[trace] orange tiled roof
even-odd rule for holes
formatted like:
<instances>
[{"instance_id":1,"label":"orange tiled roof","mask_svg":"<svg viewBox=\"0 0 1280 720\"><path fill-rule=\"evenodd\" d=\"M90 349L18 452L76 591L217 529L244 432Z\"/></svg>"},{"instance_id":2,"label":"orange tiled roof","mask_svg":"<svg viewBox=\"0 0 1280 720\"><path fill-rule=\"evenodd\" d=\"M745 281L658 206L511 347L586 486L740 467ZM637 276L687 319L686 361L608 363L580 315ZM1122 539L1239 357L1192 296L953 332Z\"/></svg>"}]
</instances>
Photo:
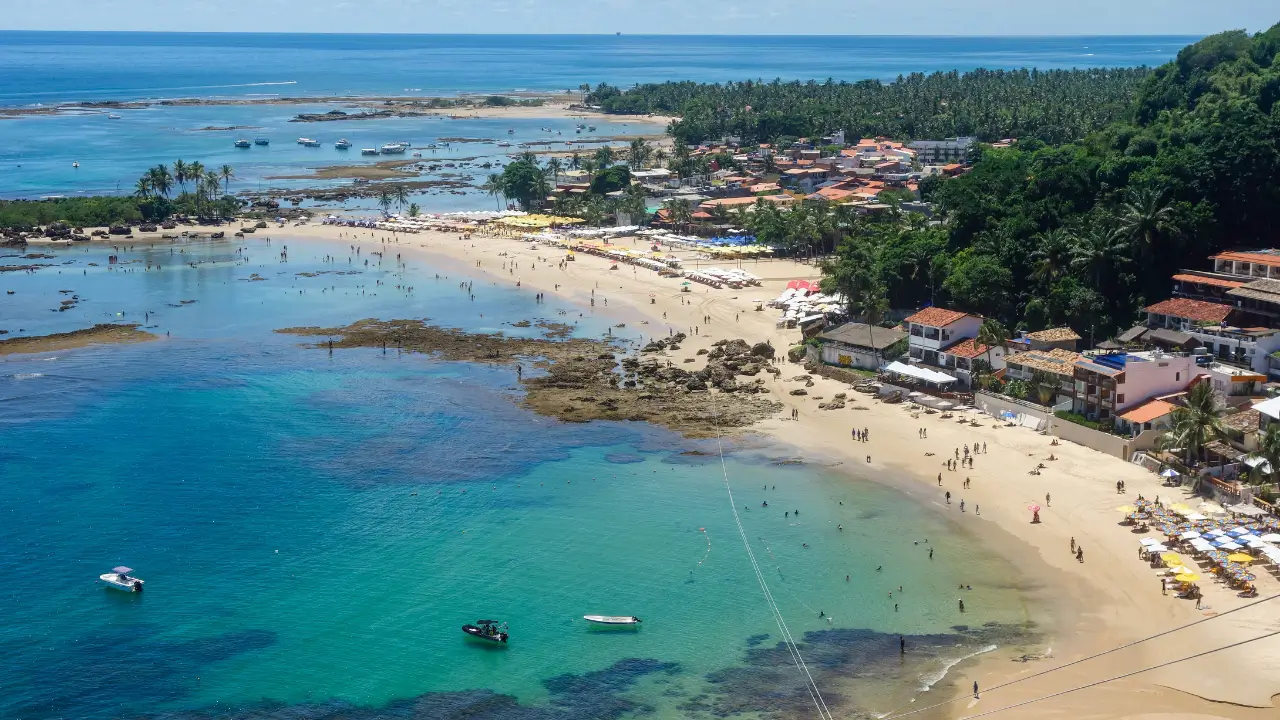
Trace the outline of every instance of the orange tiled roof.
<instances>
[{"instance_id":1,"label":"orange tiled roof","mask_svg":"<svg viewBox=\"0 0 1280 720\"><path fill-rule=\"evenodd\" d=\"M967 313L936 307L928 307L906 318L904 322L919 324L934 327L944 327L966 317Z\"/></svg>"},{"instance_id":2,"label":"orange tiled roof","mask_svg":"<svg viewBox=\"0 0 1280 720\"><path fill-rule=\"evenodd\" d=\"M1146 312L1189 319L1200 322L1221 322L1229 316L1234 308L1228 305L1187 299L1175 298L1151 305L1145 308Z\"/></svg>"},{"instance_id":3,"label":"orange tiled roof","mask_svg":"<svg viewBox=\"0 0 1280 720\"><path fill-rule=\"evenodd\" d=\"M1029 333L1025 336L1034 340L1046 342L1064 341L1073 340L1080 340L1081 338L1075 331L1068 327L1059 327Z\"/></svg>"},{"instance_id":4,"label":"orange tiled roof","mask_svg":"<svg viewBox=\"0 0 1280 720\"><path fill-rule=\"evenodd\" d=\"M1118 418L1137 424L1149 422L1168 414L1176 407L1172 404L1158 399L1151 399L1120 414Z\"/></svg>"},{"instance_id":5,"label":"orange tiled roof","mask_svg":"<svg viewBox=\"0 0 1280 720\"><path fill-rule=\"evenodd\" d=\"M1189 274L1175 274L1172 278L1173 280L1231 289L1241 287L1247 283L1244 281L1236 281Z\"/></svg>"},{"instance_id":6,"label":"orange tiled roof","mask_svg":"<svg viewBox=\"0 0 1280 720\"><path fill-rule=\"evenodd\" d=\"M1228 251L1210 257L1215 260L1220 259L1254 263L1263 265L1280 267L1280 255L1254 252L1232 252Z\"/></svg>"},{"instance_id":7,"label":"orange tiled roof","mask_svg":"<svg viewBox=\"0 0 1280 720\"><path fill-rule=\"evenodd\" d=\"M942 352L958 357L971 359L977 357L986 353L988 349L987 345L977 343L975 339L969 338L960 341L943 350Z\"/></svg>"}]
</instances>

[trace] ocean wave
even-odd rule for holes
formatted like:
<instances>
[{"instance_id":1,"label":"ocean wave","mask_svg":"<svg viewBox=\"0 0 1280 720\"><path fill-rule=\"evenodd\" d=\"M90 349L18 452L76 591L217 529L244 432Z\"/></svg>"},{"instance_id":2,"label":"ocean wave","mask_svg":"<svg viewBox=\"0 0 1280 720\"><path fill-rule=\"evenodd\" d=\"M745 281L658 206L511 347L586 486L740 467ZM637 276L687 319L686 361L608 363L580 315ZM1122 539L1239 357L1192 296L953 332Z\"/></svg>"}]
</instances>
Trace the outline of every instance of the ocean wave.
<instances>
[{"instance_id":1,"label":"ocean wave","mask_svg":"<svg viewBox=\"0 0 1280 720\"><path fill-rule=\"evenodd\" d=\"M29 373L16 373L12 375L12 378L16 380L25 380L43 377L44 375L43 373L35 372Z\"/></svg>"},{"instance_id":2,"label":"ocean wave","mask_svg":"<svg viewBox=\"0 0 1280 720\"><path fill-rule=\"evenodd\" d=\"M960 663L977 656L983 654L996 650L999 646L992 644L983 647L973 652L950 661L945 661L942 667L937 671L925 674L921 676L922 686L918 689L922 692L929 690L946 676L951 669Z\"/></svg>"}]
</instances>

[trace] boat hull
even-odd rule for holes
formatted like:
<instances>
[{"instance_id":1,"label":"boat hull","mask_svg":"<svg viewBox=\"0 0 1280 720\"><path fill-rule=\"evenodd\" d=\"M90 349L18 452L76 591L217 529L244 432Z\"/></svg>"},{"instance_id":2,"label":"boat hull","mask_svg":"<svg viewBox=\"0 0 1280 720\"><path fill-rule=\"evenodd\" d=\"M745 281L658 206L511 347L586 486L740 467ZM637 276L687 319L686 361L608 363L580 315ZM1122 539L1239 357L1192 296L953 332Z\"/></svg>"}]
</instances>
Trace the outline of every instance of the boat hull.
<instances>
[{"instance_id":1,"label":"boat hull","mask_svg":"<svg viewBox=\"0 0 1280 720\"><path fill-rule=\"evenodd\" d=\"M132 577L129 582L122 582L116 579L105 576L100 576L99 583L107 588L122 592L132 593L141 592L145 582Z\"/></svg>"},{"instance_id":2,"label":"boat hull","mask_svg":"<svg viewBox=\"0 0 1280 720\"><path fill-rule=\"evenodd\" d=\"M483 642L488 644L501 645L505 645L508 640L508 634L504 632L500 632L496 636L484 634L480 628L472 625L465 625L461 628L468 638Z\"/></svg>"}]
</instances>

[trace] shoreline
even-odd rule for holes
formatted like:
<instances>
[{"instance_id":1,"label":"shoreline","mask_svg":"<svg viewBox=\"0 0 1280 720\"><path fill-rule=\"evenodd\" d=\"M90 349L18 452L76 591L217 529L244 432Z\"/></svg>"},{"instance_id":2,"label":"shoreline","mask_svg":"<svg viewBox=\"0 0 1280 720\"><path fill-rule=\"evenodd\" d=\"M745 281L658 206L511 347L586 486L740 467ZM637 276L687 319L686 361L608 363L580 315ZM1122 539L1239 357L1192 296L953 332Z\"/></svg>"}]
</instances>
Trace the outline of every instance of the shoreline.
<instances>
[{"instance_id":1,"label":"shoreline","mask_svg":"<svg viewBox=\"0 0 1280 720\"><path fill-rule=\"evenodd\" d=\"M755 435L795 452L798 460L838 470L852 482L868 480L894 488L935 513L943 514L956 532L973 533L986 549L1012 564L1022 575L1018 585L1033 619L1044 619L1044 648L1051 658L1013 664L1020 648L1003 648L960 661L919 701L917 710L956 696L961 700L924 717L985 712L1280 629L1280 622L1262 610L1238 613L1229 621L1208 624L999 691L976 702L963 696L974 680L985 689L1246 604L1220 586L1207 587L1205 612L1160 593L1158 578L1136 557L1137 535L1117 525L1116 506L1130 502L1134 494L1169 497L1156 475L1068 442L1050 448L1049 439L1024 428L1007 428L987 417L976 427L927 415L910 418L902 406L885 405L850 391L849 408L819 411L817 403L849 387L816 375L806 397L791 396L803 366L782 362L780 377L765 377L773 398L786 404L783 412L743 430L737 439ZM596 298L592 311L646 329L651 338L699 327L668 359L678 365L720 338L742 337L750 343L769 339L782 354L796 332L775 329L773 312L754 312L754 299L773 297L788 279L816 279L816 267L788 260L745 261L741 266L764 279L764 288L680 292L679 283L627 265L613 272L605 260L582 252L563 269L538 260L563 252L503 237L476 235L464 242L458 234L433 231L410 235L332 226L272 228L272 239L345 243L405 253L442 269L559 297L585 306ZM1280 689L1280 645L1263 642L1020 709L1017 717L1056 717L1066 711L1101 718L1133 717L1159 711L1185 717L1275 718L1272 698ZM944 452L967 443L987 443L989 453L977 456L974 470L943 473L944 488L935 485ZM973 488L959 494L971 504L966 514L942 500L943 490L957 491L965 477L973 477ZM1053 452L1057 457L1040 476L1028 477L1024 471ZM1067 551L1071 538L1086 546L1086 563L1078 563ZM1042 524L1029 525L1027 504L1044 504ZM848 428L870 428L871 442L854 444ZM1116 495L1113 484L1123 478L1135 493ZM911 425L928 429L929 440L910 436ZM118 244L169 241L143 236Z\"/></svg>"},{"instance_id":2,"label":"shoreline","mask_svg":"<svg viewBox=\"0 0 1280 720\"><path fill-rule=\"evenodd\" d=\"M839 460L849 476L895 487L971 532L1025 575L1029 602L1041 601L1052 622L1046 643L1053 659L1010 666L1010 658L999 650L958 663L938 686L991 686L1037 672L1247 603L1221 587L1206 589L1206 611L1161 595L1158 580L1136 556L1137 536L1117 525L1116 508L1140 492L1149 497L1170 493L1151 472L1067 442L1050 449L1049 438L984 417L979 427L939 421L937 416L909 419L901 406L882 405L851 392L852 407L834 411L816 409L818 401L849 389L842 383L815 375L806 397L788 395L803 366L783 364L782 376L765 378L774 398L786 404L785 412L743 430L797 449L803 459ZM282 230L291 241L326 240L408 251L425 261L460 265L465 272L586 304L593 297L614 302L595 309L625 321L646 321L654 336L699 327L670 359L678 364L720 338L742 337L750 343L768 339L783 353L795 331L776 330L772 313L753 312L753 299L773 297L789 279L816 279L815 267L787 260L746 261L741 266L764 279L764 288L680 293L678 282L627 266L611 272L605 260L582 252L562 272L553 264L536 265L535 259L560 252L507 238L477 234L465 242L456 234L431 231L415 235L311 225ZM1211 663L1188 662L1021 710L1020 717L1056 717L1064 707L1096 717L1131 717L1153 710L1243 718L1274 717L1271 699L1280 689L1280 647L1259 643L1222 654ZM1234 622L1206 625L1025 683L964 710L980 712L1091 682L1251 636L1279 622L1261 612L1245 611ZM989 455L976 457L976 469L944 474L944 489L957 490L966 475L975 486L963 494L970 503L986 506L980 518L943 502L935 482L944 451L971 442L986 442ZM1042 510L1043 523L1029 526L1027 503L1041 504L1047 492L1056 500ZM1024 471L1053 452L1058 457L1041 476L1028 478ZM850 426L870 428L871 441L854 445L847 433ZM1066 551L1071 538L1087 547L1086 563L1079 563ZM1231 657L1231 670L1215 677L1203 671ZM910 437L912 423L929 430L929 440ZM1115 495L1114 481L1125 479L1131 494ZM1108 711L1098 714L1099 695L1106 695ZM872 471L865 476L851 470L864 464ZM710 329L694 321L709 315ZM786 419L794 406L800 420Z\"/></svg>"},{"instance_id":3,"label":"shoreline","mask_svg":"<svg viewBox=\"0 0 1280 720\"><path fill-rule=\"evenodd\" d=\"M453 119L546 118L579 118L606 119L611 122L651 124L665 127L675 118L657 115L612 114L580 107L563 93L478 93L454 97L434 96L327 96L305 97L207 98L190 97L142 100L67 102L41 107L0 106L0 120L27 117L54 117L72 114L107 114L114 111L143 110L156 107L176 108L183 107L341 105L344 109L383 113L375 117L364 117L358 112L340 119L321 120L290 120L304 125L318 122L366 122L407 117L432 117ZM489 96L511 97L520 100L542 100L540 105L492 106L484 104L484 98ZM459 102L456 106L432 106L433 102ZM223 128L200 128L206 130Z\"/></svg>"}]
</instances>

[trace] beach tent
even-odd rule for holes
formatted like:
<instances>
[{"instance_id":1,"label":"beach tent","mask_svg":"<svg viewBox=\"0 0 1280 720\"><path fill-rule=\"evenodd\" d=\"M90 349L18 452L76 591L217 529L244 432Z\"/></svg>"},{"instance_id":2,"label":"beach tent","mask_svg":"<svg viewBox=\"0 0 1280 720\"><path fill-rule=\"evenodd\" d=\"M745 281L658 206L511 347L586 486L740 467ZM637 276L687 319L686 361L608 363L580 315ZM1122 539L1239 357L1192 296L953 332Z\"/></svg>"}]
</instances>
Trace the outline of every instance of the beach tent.
<instances>
[{"instance_id":1,"label":"beach tent","mask_svg":"<svg viewBox=\"0 0 1280 720\"><path fill-rule=\"evenodd\" d=\"M1201 537L1199 532L1192 531L1182 533L1179 537L1180 539L1187 540L1195 539Z\"/></svg>"},{"instance_id":2,"label":"beach tent","mask_svg":"<svg viewBox=\"0 0 1280 720\"><path fill-rule=\"evenodd\" d=\"M898 361L893 361L884 368L888 372L915 378L928 382L943 384L955 382L957 379L951 376L924 368L907 365Z\"/></svg>"},{"instance_id":3,"label":"beach tent","mask_svg":"<svg viewBox=\"0 0 1280 720\"><path fill-rule=\"evenodd\" d=\"M1178 471L1172 468L1168 468L1161 472L1160 475L1167 478L1170 477L1175 477L1179 475Z\"/></svg>"}]
</instances>

